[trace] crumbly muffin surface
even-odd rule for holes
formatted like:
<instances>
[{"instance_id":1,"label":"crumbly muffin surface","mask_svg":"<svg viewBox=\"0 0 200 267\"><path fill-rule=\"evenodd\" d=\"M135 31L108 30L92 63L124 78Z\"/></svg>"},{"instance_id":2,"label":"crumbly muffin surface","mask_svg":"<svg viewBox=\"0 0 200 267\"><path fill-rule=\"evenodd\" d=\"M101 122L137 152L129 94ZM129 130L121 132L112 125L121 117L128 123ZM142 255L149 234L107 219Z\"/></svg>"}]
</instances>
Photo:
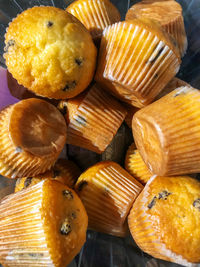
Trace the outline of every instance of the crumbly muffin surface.
<instances>
[{"instance_id":1,"label":"crumbly muffin surface","mask_svg":"<svg viewBox=\"0 0 200 267\"><path fill-rule=\"evenodd\" d=\"M8 69L18 82L37 94L45 97L61 99L73 97L85 89L91 81L95 67L96 61L96 49L89 33L81 23L77 19L67 12L58 8L41 6L39 7L34 7L23 12L14 19L9 26L5 38L5 51L4 55Z\"/></svg>"}]
</instances>

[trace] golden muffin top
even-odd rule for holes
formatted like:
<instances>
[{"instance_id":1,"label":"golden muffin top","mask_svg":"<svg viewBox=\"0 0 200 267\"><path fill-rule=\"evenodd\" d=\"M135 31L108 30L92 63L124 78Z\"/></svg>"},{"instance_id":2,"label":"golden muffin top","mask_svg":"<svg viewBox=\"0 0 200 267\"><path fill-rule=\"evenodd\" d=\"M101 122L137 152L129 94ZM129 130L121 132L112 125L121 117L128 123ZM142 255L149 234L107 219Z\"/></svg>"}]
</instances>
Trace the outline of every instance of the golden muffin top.
<instances>
[{"instance_id":1,"label":"golden muffin top","mask_svg":"<svg viewBox=\"0 0 200 267\"><path fill-rule=\"evenodd\" d=\"M91 81L95 67L96 61L96 48L89 33L83 25L73 16L67 12L58 8L45 6L34 7L25 11L20 14L10 23L5 36L5 51L4 55L8 69L18 82L39 95L51 98L63 99L73 97L85 89Z\"/></svg>"}]
</instances>

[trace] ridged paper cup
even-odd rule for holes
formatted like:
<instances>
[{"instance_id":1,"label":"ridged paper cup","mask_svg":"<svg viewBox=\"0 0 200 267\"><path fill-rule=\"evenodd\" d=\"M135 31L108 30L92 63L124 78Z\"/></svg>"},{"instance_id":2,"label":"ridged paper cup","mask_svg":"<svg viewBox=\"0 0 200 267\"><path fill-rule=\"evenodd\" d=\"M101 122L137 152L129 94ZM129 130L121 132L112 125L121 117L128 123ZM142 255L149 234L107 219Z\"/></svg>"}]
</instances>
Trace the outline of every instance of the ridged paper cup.
<instances>
[{"instance_id":1,"label":"ridged paper cup","mask_svg":"<svg viewBox=\"0 0 200 267\"><path fill-rule=\"evenodd\" d=\"M110 91L122 100L131 104L137 107L142 107L150 103L161 91L171 79L175 76L179 69L181 63L179 52L172 42L168 34L163 31L155 22L145 19L142 20L134 19L135 20L116 23L108 27L103 31L96 75L95 79L106 87Z\"/></svg>"},{"instance_id":2,"label":"ridged paper cup","mask_svg":"<svg viewBox=\"0 0 200 267\"><path fill-rule=\"evenodd\" d=\"M59 266L59 267L68 265L75 256L80 250L86 239L86 233L88 220L86 212L82 203L74 191L61 183L57 181L47 180L43 181L24 190L22 190L7 197L0 202L0 231L1 235L0 250L0 262L5 266Z\"/></svg>"},{"instance_id":3,"label":"ridged paper cup","mask_svg":"<svg viewBox=\"0 0 200 267\"><path fill-rule=\"evenodd\" d=\"M0 140L0 173L9 178L14 178L28 176L33 176L44 172L51 168L53 164L54 164L63 148L66 141L66 123L61 113L52 105L43 100L35 99L27 99L10 106L1 111L0 116L0 125L1 129Z\"/></svg>"},{"instance_id":4,"label":"ridged paper cup","mask_svg":"<svg viewBox=\"0 0 200 267\"><path fill-rule=\"evenodd\" d=\"M183 17L182 12L182 8L180 4L175 1L142 1L132 6L128 11L126 15L126 20L131 20L136 17L139 18L143 17L147 18L152 19L160 23L163 29L173 37L177 43L180 53L183 57L186 52L187 48L187 38L185 30Z\"/></svg>"},{"instance_id":5,"label":"ridged paper cup","mask_svg":"<svg viewBox=\"0 0 200 267\"><path fill-rule=\"evenodd\" d=\"M124 236L128 233L123 229L126 229L126 222L127 216L133 203L143 188L144 187L121 167L117 163L110 161L103 161L91 167L82 174L79 178L75 186L75 189L79 195L86 209L88 215L89 221L89 228L98 231L113 235L120 236Z\"/></svg>"},{"instance_id":6,"label":"ridged paper cup","mask_svg":"<svg viewBox=\"0 0 200 267\"><path fill-rule=\"evenodd\" d=\"M144 108L134 114L132 127L135 143L144 161L152 173L162 176L168 175L167 176L192 173L198 173L200 170L200 139L199 135L200 127L200 94L199 90L187 86L178 88L159 100Z\"/></svg>"},{"instance_id":7,"label":"ridged paper cup","mask_svg":"<svg viewBox=\"0 0 200 267\"><path fill-rule=\"evenodd\" d=\"M137 245L145 252L156 258L173 262L190 267L197 266L200 261L200 249L199 244L200 240L199 229L200 218L199 214L200 192L200 182L187 176L171 177L160 177L152 176L139 196L135 201L128 217L128 222L130 231Z\"/></svg>"},{"instance_id":8,"label":"ridged paper cup","mask_svg":"<svg viewBox=\"0 0 200 267\"><path fill-rule=\"evenodd\" d=\"M78 167L74 162L64 159L58 159L54 166L51 170L39 175L36 177L27 177L19 178L16 183L15 190L15 192L19 191L26 188L31 185L33 185L45 179L54 179L70 187L71 188L73 188L77 180L81 173L79 168Z\"/></svg>"},{"instance_id":9,"label":"ridged paper cup","mask_svg":"<svg viewBox=\"0 0 200 267\"><path fill-rule=\"evenodd\" d=\"M128 149L126 154L125 163L125 169L134 177L140 182L143 184L146 184L153 174L151 173L146 165L143 160L139 152L136 148L134 142Z\"/></svg>"},{"instance_id":10,"label":"ridged paper cup","mask_svg":"<svg viewBox=\"0 0 200 267\"><path fill-rule=\"evenodd\" d=\"M125 118L126 114L125 108L116 100L110 95L102 89L96 85L93 85L88 92L83 95L76 98L72 99L67 102L67 113L65 116L67 120L68 125L67 130L67 143L77 146L82 147L100 154L102 153L111 142Z\"/></svg>"},{"instance_id":11,"label":"ridged paper cup","mask_svg":"<svg viewBox=\"0 0 200 267\"><path fill-rule=\"evenodd\" d=\"M66 11L67 11L73 15L84 24L84 25L90 32L94 40L96 40L96 41L100 39L103 31L106 27L112 24L121 20L121 17L119 12L117 8L108 0L77 0L67 7Z\"/></svg>"}]
</instances>

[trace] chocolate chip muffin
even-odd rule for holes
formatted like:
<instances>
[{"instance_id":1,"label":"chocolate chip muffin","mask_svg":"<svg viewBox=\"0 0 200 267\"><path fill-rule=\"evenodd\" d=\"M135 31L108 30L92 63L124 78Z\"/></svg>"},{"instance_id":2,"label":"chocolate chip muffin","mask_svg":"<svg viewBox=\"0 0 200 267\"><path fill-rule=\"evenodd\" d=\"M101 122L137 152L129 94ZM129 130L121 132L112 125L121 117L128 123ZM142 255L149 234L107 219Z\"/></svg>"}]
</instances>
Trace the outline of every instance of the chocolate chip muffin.
<instances>
[{"instance_id":1,"label":"chocolate chip muffin","mask_svg":"<svg viewBox=\"0 0 200 267\"><path fill-rule=\"evenodd\" d=\"M25 11L20 14L10 23L5 36L5 51L4 56L8 70L18 82L30 90L39 95L50 98L63 99L74 97L85 89L92 80L95 68L97 51L95 46L89 33L83 25L73 16L67 12L58 8L45 6L34 7Z\"/></svg>"},{"instance_id":2,"label":"chocolate chip muffin","mask_svg":"<svg viewBox=\"0 0 200 267\"><path fill-rule=\"evenodd\" d=\"M128 220L130 230L133 237L138 246L145 252L157 258L177 263L186 266L193 266L192 263L200 263L200 232L199 228L200 218L200 182L190 177L157 177L153 176L149 181L142 192L136 200L131 210Z\"/></svg>"},{"instance_id":3,"label":"chocolate chip muffin","mask_svg":"<svg viewBox=\"0 0 200 267\"><path fill-rule=\"evenodd\" d=\"M144 187L133 177L128 173L118 164L111 161L102 161L90 167L79 177L75 186L75 189L79 195L87 211L89 222L89 228L98 231L113 235L122 237L127 235L127 216L133 203Z\"/></svg>"},{"instance_id":4,"label":"chocolate chip muffin","mask_svg":"<svg viewBox=\"0 0 200 267\"><path fill-rule=\"evenodd\" d=\"M8 196L0 202L0 226L1 232L0 255L0 262L5 266L28 266L32 267L39 266L55 266L60 267L67 266L79 252L86 239L86 234L88 219L85 209L81 201L77 195L72 189L57 181L49 180L42 180L44 181Z\"/></svg>"}]
</instances>

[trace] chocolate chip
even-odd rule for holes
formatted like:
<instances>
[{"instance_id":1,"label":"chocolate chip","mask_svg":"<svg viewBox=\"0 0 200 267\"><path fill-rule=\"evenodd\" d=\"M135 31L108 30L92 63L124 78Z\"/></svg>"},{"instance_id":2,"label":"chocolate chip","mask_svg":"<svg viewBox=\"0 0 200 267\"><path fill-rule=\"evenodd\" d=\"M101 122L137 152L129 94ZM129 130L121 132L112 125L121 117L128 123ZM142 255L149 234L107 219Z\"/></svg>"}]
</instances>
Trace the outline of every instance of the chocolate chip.
<instances>
[{"instance_id":1,"label":"chocolate chip","mask_svg":"<svg viewBox=\"0 0 200 267\"><path fill-rule=\"evenodd\" d=\"M157 53L157 54L153 59L149 60L150 63L154 63L159 57L163 51L164 50L164 46L162 47L161 47Z\"/></svg>"},{"instance_id":2,"label":"chocolate chip","mask_svg":"<svg viewBox=\"0 0 200 267\"><path fill-rule=\"evenodd\" d=\"M77 84L76 81L71 81L73 82L68 82L64 88L63 87L62 91L67 91L67 90L75 88Z\"/></svg>"},{"instance_id":3,"label":"chocolate chip","mask_svg":"<svg viewBox=\"0 0 200 267\"><path fill-rule=\"evenodd\" d=\"M71 214L72 219L76 219L76 214L77 213L73 212Z\"/></svg>"},{"instance_id":4,"label":"chocolate chip","mask_svg":"<svg viewBox=\"0 0 200 267\"><path fill-rule=\"evenodd\" d=\"M43 257L45 255L42 253L29 253L28 255L31 257L35 258L39 257Z\"/></svg>"},{"instance_id":5,"label":"chocolate chip","mask_svg":"<svg viewBox=\"0 0 200 267\"><path fill-rule=\"evenodd\" d=\"M156 195L148 205L147 207L150 209L155 205L157 199Z\"/></svg>"},{"instance_id":6,"label":"chocolate chip","mask_svg":"<svg viewBox=\"0 0 200 267\"><path fill-rule=\"evenodd\" d=\"M53 174L52 178L55 178L60 175L60 171L55 169L53 169Z\"/></svg>"},{"instance_id":7,"label":"chocolate chip","mask_svg":"<svg viewBox=\"0 0 200 267\"><path fill-rule=\"evenodd\" d=\"M83 59L79 58L77 58L76 57L75 62L78 66L81 66L83 63Z\"/></svg>"},{"instance_id":8,"label":"chocolate chip","mask_svg":"<svg viewBox=\"0 0 200 267\"><path fill-rule=\"evenodd\" d=\"M79 115L74 119L78 122L78 123L84 126L86 125L86 119L83 117Z\"/></svg>"},{"instance_id":9,"label":"chocolate chip","mask_svg":"<svg viewBox=\"0 0 200 267\"><path fill-rule=\"evenodd\" d=\"M53 22L52 21L48 21L47 23L47 27L52 27L53 26Z\"/></svg>"},{"instance_id":10,"label":"chocolate chip","mask_svg":"<svg viewBox=\"0 0 200 267\"><path fill-rule=\"evenodd\" d=\"M63 223L61 227L60 232L62 235L68 235L71 231L71 229L72 231L71 226L67 218Z\"/></svg>"},{"instance_id":11,"label":"chocolate chip","mask_svg":"<svg viewBox=\"0 0 200 267\"><path fill-rule=\"evenodd\" d=\"M193 203L193 206L199 210L200 212L200 198L196 199Z\"/></svg>"},{"instance_id":12,"label":"chocolate chip","mask_svg":"<svg viewBox=\"0 0 200 267\"><path fill-rule=\"evenodd\" d=\"M176 97L179 96L179 95L187 93L183 90L185 89L181 89L172 96Z\"/></svg>"},{"instance_id":13,"label":"chocolate chip","mask_svg":"<svg viewBox=\"0 0 200 267\"><path fill-rule=\"evenodd\" d=\"M154 79L157 79L158 78L158 74L157 73L154 75Z\"/></svg>"},{"instance_id":14,"label":"chocolate chip","mask_svg":"<svg viewBox=\"0 0 200 267\"><path fill-rule=\"evenodd\" d=\"M5 50L4 48L5 53L7 53L10 47L15 45L15 40L9 40L7 44L6 45Z\"/></svg>"},{"instance_id":15,"label":"chocolate chip","mask_svg":"<svg viewBox=\"0 0 200 267\"><path fill-rule=\"evenodd\" d=\"M77 190L80 191L86 186L87 186L88 182L87 184L87 181L81 181L78 185L78 186Z\"/></svg>"},{"instance_id":16,"label":"chocolate chip","mask_svg":"<svg viewBox=\"0 0 200 267\"><path fill-rule=\"evenodd\" d=\"M73 199L73 195L71 191L67 190L65 190L64 189L63 194L67 199L72 200Z\"/></svg>"},{"instance_id":17,"label":"chocolate chip","mask_svg":"<svg viewBox=\"0 0 200 267\"><path fill-rule=\"evenodd\" d=\"M21 147L16 147L15 151L17 152L15 153L21 153L23 151Z\"/></svg>"},{"instance_id":18,"label":"chocolate chip","mask_svg":"<svg viewBox=\"0 0 200 267\"><path fill-rule=\"evenodd\" d=\"M24 183L24 189L28 187L31 183L32 181L32 177L27 177Z\"/></svg>"},{"instance_id":19,"label":"chocolate chip","mask_svg":"<svg viewBox=\"0 0 200 267\"><path fill-rule=\"evenodd\" d=\"M164 190L164 192L163 190L160 194L159 192L158 199L162 199L167 200L167 198L170 194L171 196L171 193Z\"/></svg>"}]
</instances>

